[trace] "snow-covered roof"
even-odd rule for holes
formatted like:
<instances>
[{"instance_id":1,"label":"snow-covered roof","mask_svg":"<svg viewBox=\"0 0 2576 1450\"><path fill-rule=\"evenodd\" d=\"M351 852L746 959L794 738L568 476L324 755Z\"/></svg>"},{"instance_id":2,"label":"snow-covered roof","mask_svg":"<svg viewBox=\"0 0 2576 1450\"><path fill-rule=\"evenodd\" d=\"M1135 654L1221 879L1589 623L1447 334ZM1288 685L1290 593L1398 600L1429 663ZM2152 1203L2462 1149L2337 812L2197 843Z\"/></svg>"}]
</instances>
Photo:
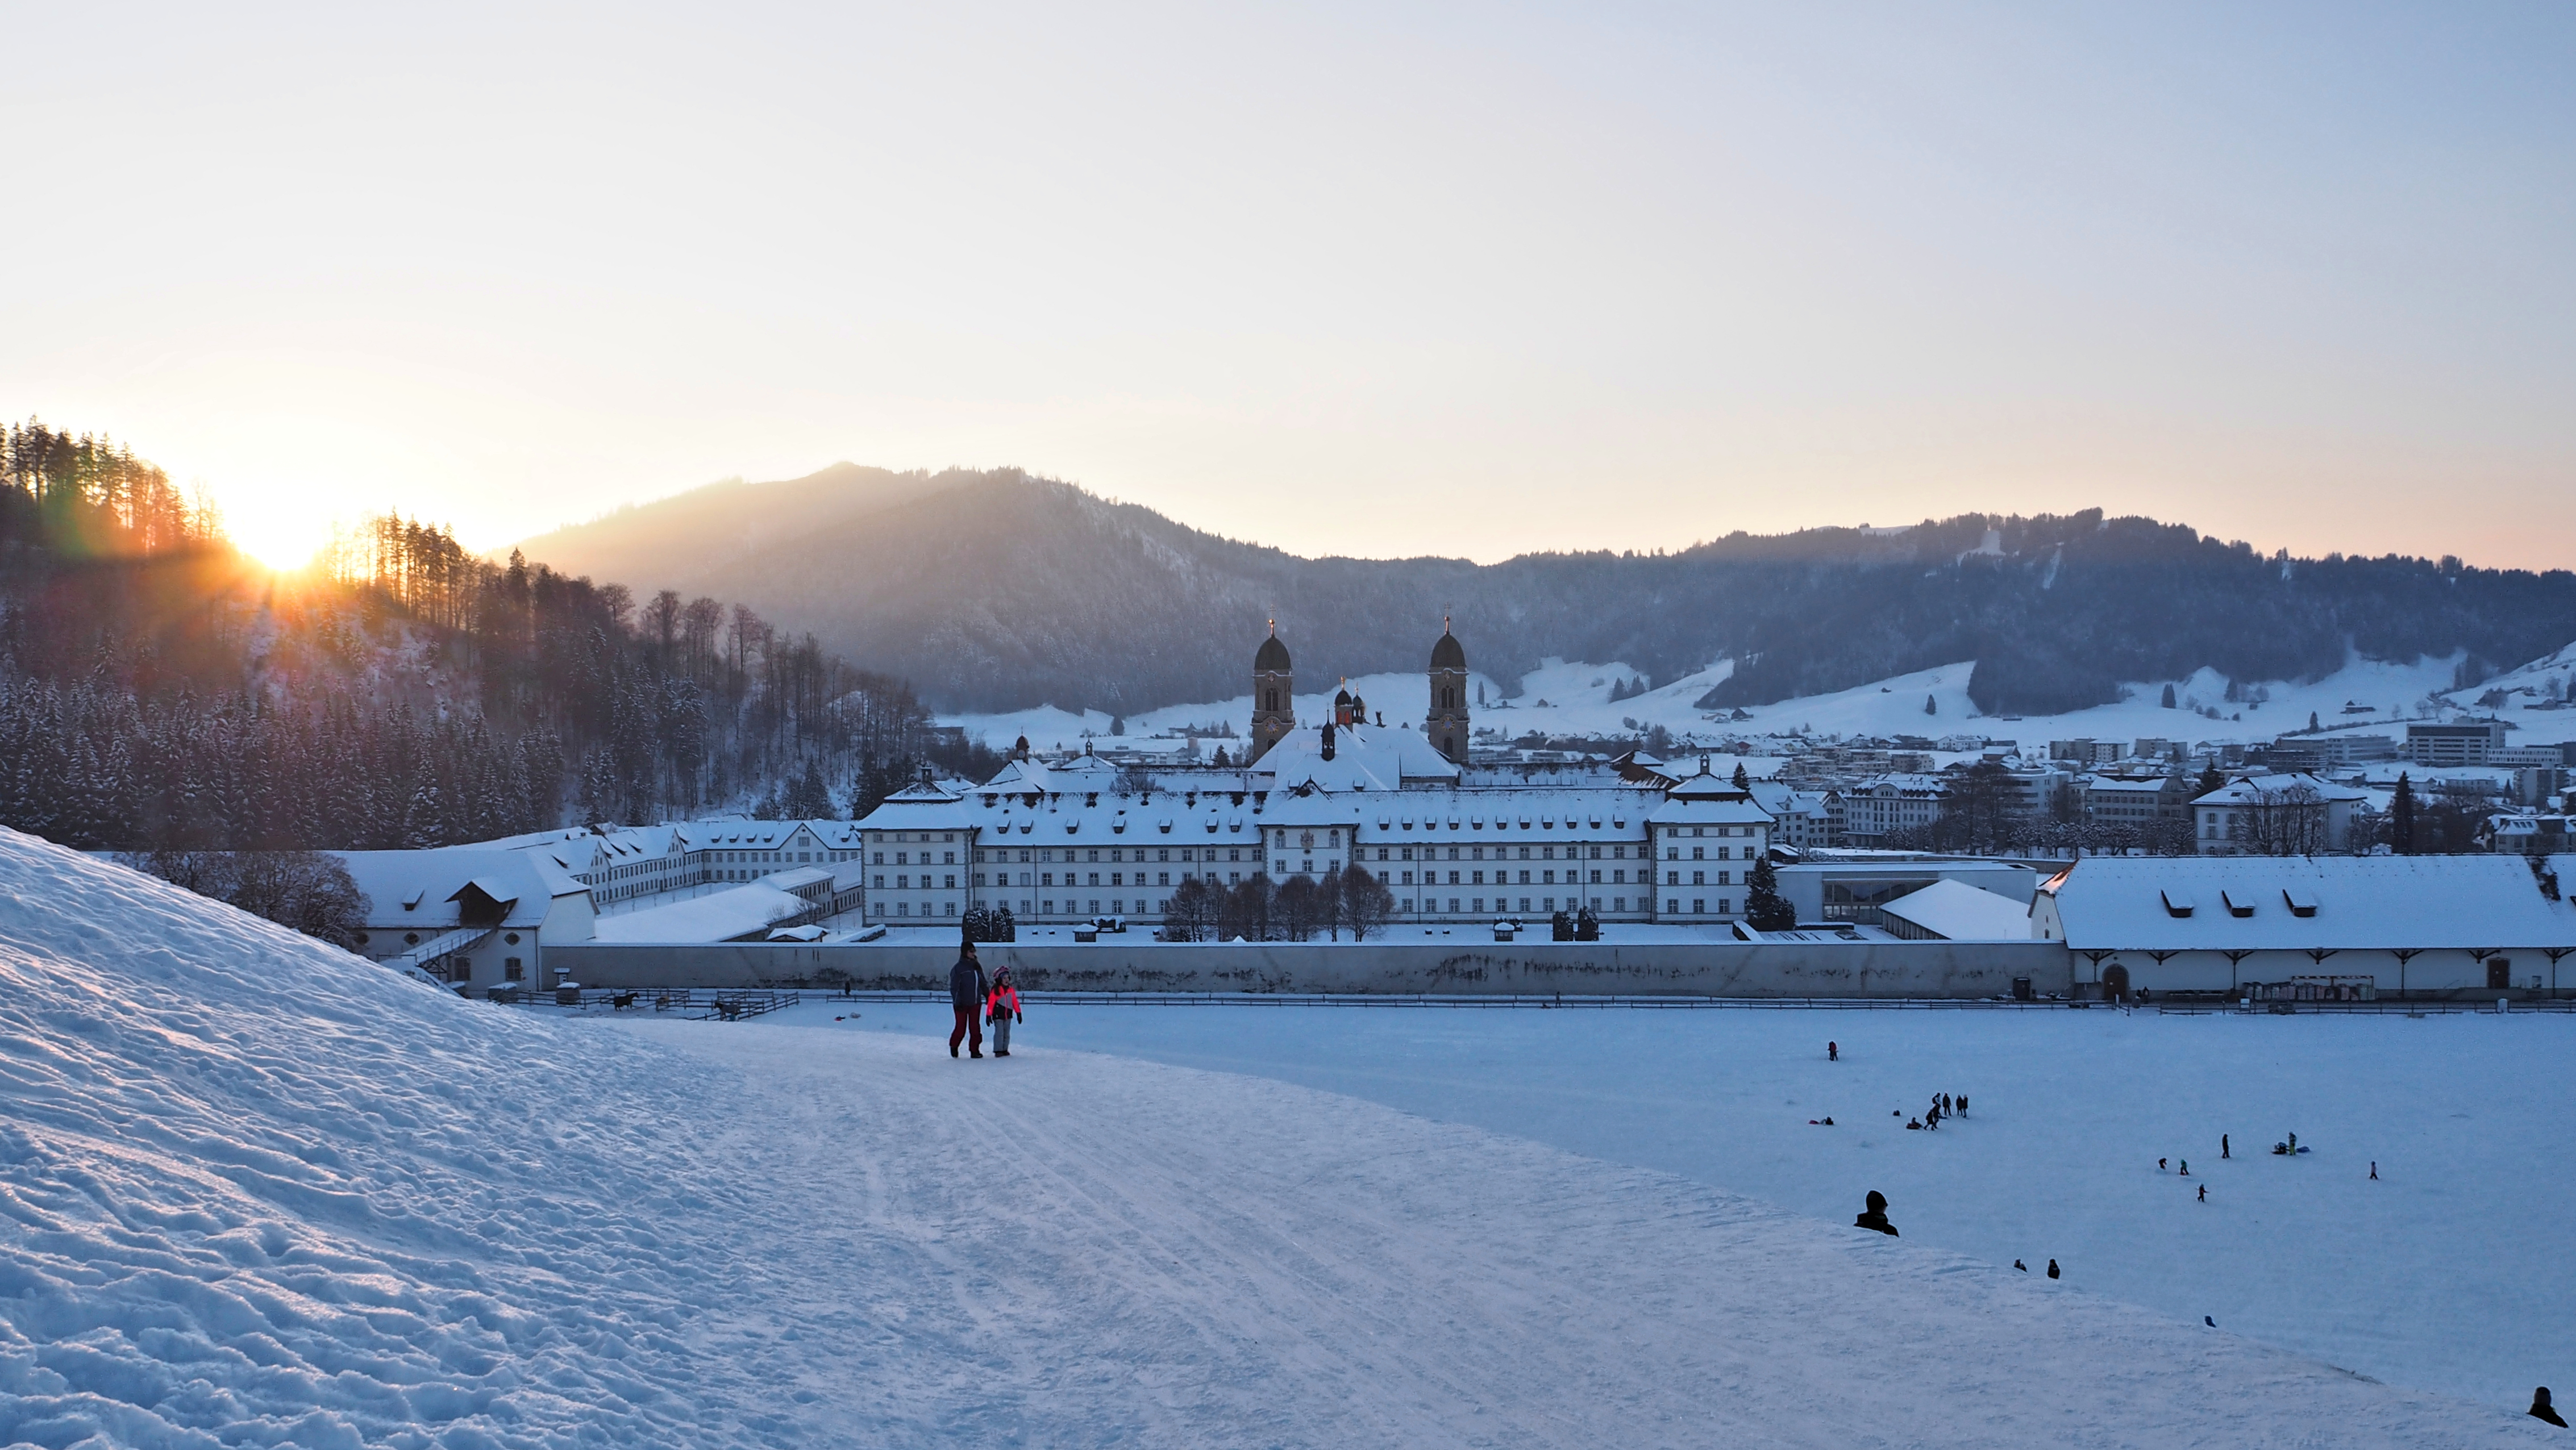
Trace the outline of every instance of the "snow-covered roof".
<instances>
[{"instance_id":1,"label":"snow-covered roof","mask_svg":"<svg viewBox=\"0 0 2576 1450\"><path fill-rule=\"evenodd\" d=\"M1294 729L1260 757L1251 767L1256 775L1270 775L1274 790L1284 791L1310 785L1327 791L1394 790L1409 782L1456 782L1461 768L1440 754L1417 732L1407 725L1333 727L1335 753L1330 761L1322 757L1323 725Z\"/></svg>"},{"instance_id":2,"label":"snow-covered roof","mask_svg":"<svg viewBox=\"0 0 2576 1450\"><path fill-rule=\"evenodd\" d=\"M1755 779L1750 782L1750 793L1754 801L1774 817L1796 814L1820 816L1825 812L1823 792L1803 791L1770 779Z\"/></svg>"},{"instance_id":3,"label":"snow-covered roof","mask_svg":"<svg viewBox=\"0 0 2576 1450\"><path fill-rule=\"evenodd\" d=\"M978 829L981 844L1033 846L1183 844L1254 844L1263 821L1250 803L1235 805L1231 795L1126 794L1106 791L1051 796L1033 808L1020 796L965 808L964 824Z\"/></svg>"},{"instance_id":4,"label":"snow-covered roof","mask_svg":"<svg viewBox=\"0 0 2576 1450\"><path fill-rule=\"evenodd\" d=\"M1889 773L1868 778L1838 791L1843 797L1868 796L1890 798L1910 795L1922 797L1947 796L1951 783L1938 776L1916 773Z\"/></svg>"},{"instance_id":5,"label":"snow-covered roof","mask_svg":"<svg viewBox=\"0 0 2576 1450\"><path fill-rule=\"evenodd\" d=\"M2047 882L2067 944L2075 950L2331 950L2576 947L2576 910L2545 898L2526 862L2517 856L2479 856L2086 858Z\"/></svg>"},{"instance_id":6,"label":"snow-covered roof","mask_svg":"<svg viewBox=\"0 0 2576 1450\"><path fill-rule=\"evenodd\" d=\"M441 849L335 852L369 902L366 917L370 930L426 931L448 929L460 924L456 898L470 882L495 899L512 903L501 925L532 928L544 921L555 898L587 894L588 888L549 854L523 850Z\"/></svg>"},{"instance_id":7,"label":"snow-covered roof","mask_svg":"<svg viewBox=\"0 0 2576 1450\"><path fill-rule=\"evenodd\" d=\"M684 851L792 849L800 843L800 832L805 844L837 849L855 849L859 843L858 830L861 823L827 818L764 820L730 818L687 822L668 828Z\"/></svg>"},{"instance_id":8,"label":"snow-covered roof","mask_svg":"<svg viewBox=\"0 0 2576 1450\"><path fill-rule=\"evenodd\" d=\"M2027 940L2034 934L2028 904L1955 880L1944 879L1881 907L1883 913L1910 923L1941 938L1952 940Z\"/></svg>"},{"instance_id":9,"label":"snow-covered roof","mask_svg":"<svg viewBox=\"0 0 2576 1450\"><path fill-rule=\"evenodd\" d=\"M2146 778L2101 774L2091 774L2084 777L2082 783L2088 793L2096 795L2118 795L2122 794L2160 796L2168 792L2181 789L2180 785L2170 777L2154 777Z\"/></svg>"},{"instance_id":10,"label":"snow-covered roof","mask_svg":"<svg viewBox=\"0 0 2576 1450\"><path fill-rule=\"evenodd\" d=\"M890 795L856 825L864 831L963 830L977 823L978 808L969 805L963 796L942 786L922 782Z\"/></svg>"},{"instance_id":11,"label":"snow-covered roof","mask_svg":"<svg viewBox=\"0 0 2576 1450\"><path fill-rule=\"evenodd\" d=\"M2240 776L2216 790L2197 796L2192 803L2196 806L2224 806L2255 807L2281 804L2283 795L2298 789L2313 791L2319 802L2356 802L2368 799L2366 793L2354 788L2336 784L2304 772L2254 776Z\"/></svg>"},{"instance_id":12,"label":"snow-covered roof","mask_svg":"<svg viewBox=\"0 0 2576 1450\"><path fill-rule=\"evenodd\" d=\"M1058 792L1068 787L1057 781L1048 766L1033 759L1010 759L987 781L979 787L980 791L1021 794Z\"/></svg>"},{"instance_id":13,"label":"snow-covered roof","mask_svg":"<svg viewBox=\"0 0 2576 1450\"><path fill-rule=\"evenodd\" d=\"M594 939L602 942L659 943L721 942L766 933L774 924L814 910L811 902L773 886L755 882L697 897L601 918L594 927Z\"/></svg>"}]
</instances>

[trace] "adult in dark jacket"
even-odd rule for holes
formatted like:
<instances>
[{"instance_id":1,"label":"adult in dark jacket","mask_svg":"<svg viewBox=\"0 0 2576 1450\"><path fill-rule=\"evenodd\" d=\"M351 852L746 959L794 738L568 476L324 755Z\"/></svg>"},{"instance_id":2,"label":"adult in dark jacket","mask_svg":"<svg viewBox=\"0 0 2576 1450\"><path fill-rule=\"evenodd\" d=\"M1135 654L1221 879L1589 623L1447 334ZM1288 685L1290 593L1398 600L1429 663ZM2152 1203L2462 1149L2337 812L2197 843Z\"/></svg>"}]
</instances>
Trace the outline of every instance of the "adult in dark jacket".
<instances>
[{"instance_id":1,"label":"adult in dark jacket","mask_svg":"<svg viewBox=\"0 0 2576 1450\"><path fill-rule=\"evenodd\" d=\"M2563 1428L2567 1427L2567 1423L2553 1407L2549 1389L2545 1386L2536 1387L2533 1403L2528 1412L2529 1416L2541 1419L2549 1423Z\"/></svg>"},{"instance_id":2,"label":"adult in dark jacket","mask_svg":"<svg viewBox=\"0 0 2576 1450\"><path fill-rule=\"evenodd\" d=\"M1866 1210L1855 1218L1855 1226L1873 1230L1891 1236L1900 1236L1885 1214L1888 1202L1881 1192L1872 1190L1866 1195Z\"/></svg>"},{"instance_id":3,"label":"adult in dark jacket","mask_svg":"<svg viewBox=\"0 0 2576 1450\"><path fill-rule=\"evenodd\" d=\"M952 1057L957 1056L960 1041L968 1042L971 1057L982 1058L982 1035L980 1018L987 995L987 983L973 941L962 943L960 959L951 969L950 986L956 1024L948 1041Z\"/></svg>"}]
</instances>

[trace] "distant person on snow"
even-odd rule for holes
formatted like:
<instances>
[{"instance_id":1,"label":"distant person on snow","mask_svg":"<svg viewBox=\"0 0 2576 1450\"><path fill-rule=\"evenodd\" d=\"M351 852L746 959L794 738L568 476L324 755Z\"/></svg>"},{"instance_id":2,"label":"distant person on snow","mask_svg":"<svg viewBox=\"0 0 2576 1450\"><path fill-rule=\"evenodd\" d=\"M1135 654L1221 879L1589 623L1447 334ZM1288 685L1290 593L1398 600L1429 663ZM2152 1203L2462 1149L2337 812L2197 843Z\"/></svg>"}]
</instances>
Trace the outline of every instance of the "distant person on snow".
<instances>
[{"instance_id":1,"label":"distant person on snow","mask_svg":"<svg viewBox=\"0 0 2576 1450\"><path fill-rule=\"evenodd\" d=\"M2544 1385L2535 1389L2533 1402L2528 1412L2529 1416L2563 1428L2568 1424L2554 1409L2549 1389Z\"/></svg>"},{"instance_id":2,"label":"distant person on snow","mask_svg":"<svg viewBox=\"0 0 2576 1450\"><path fill-rule=\"evenodd\" d=\"M995 970L986 1000L986 1015L991 1024L996 1057L1009 1056L1010 1030L1014 1020L1023 1020L1018 997L1009 966L1003 966Z\"/></svg>"},{"instance_id":3,"label":"distant person on snow","mask_svg":"<svg viewBox=\"0 0 2576 1450\"><path fill-rule=\"evenodd\" d=\"M2018 1271L2027 1272L2027 1266L2023 1261L2017 1258L2013 1266Z\"/></svg>"},{"instance_id":4,"label":"distant person on snow","mask_svg":"<svg viewBox=\"0 0 2576 1450\"><path fill-rule=\"evenodd\" d=\"M2223 1133L2222 1136L2222 1160L2230 1159L2230 1149L2228 1135Z\"/></svg>"},{"instance_id":5,"label":"distant person on snow","mask_svg":"<svg viewBox=\"0 0 2576 1450\"><path fill-rule=\"evenodd\" d=\"M2061 1272L2057 1261L2051 1258L2046 1269L2046 1276L2053 1280L2061 1278Z\"/></svg>"},{"instance_id":6,"label":"distant person on snow","mask_svg":"<svg viewBox=\"0 0 2576 1450\"><path fill-rule=\"evenodd\" d=\"M971 1057L982 1058L980 1017L985 1003L987 983L974 943L970 940L962 943L960 958L950 972L950 986L955 1023L949 1043L952 1058L957 1057L960 1041L969 1043Z\"/></svg>"},{"instance_id":7,"label":"distant person on snow","mask_svg":"<svg viewBox=\"0 0 2576 1450\"><path fill-rule=\"evenodd\" d=\"M1886 1215L1887 1201L1884 1195L1876 1190L1870 1190L1866 1196L1864 1212L1856 1217L1855 1226L1873 1230L1892 1237L1900 1236L1897 1229L1889 1221Z\"/></svg>"},{"instance_id":8,"label":"distant person on snow","mask_svg":"<svg viewBox=\"0 0 2576 1450\"><path fill-rule=\"evenodd\" d=\"M1828 1057L1829 1061L1838 1061L1838 1043L1829 1040L1828 1047Z\"/></svg>"},{"instance_id":9,"label":"distant person on snow","mask_svg":"<svg viewBox=\"0 0 2576 1450\"><path fill-rule=\"evenodd\" d=\"M1967 1099L1965 1095L1961 1095L1956 1100L1956 1111L1959 1116L1967 1116Z\"/></svg>"},{"instance_id":10,"label":"distant person on snow","mask_svg":"<svg viewBox=\"0 0 2576 1450\"><path fill-rule=\"evenodd\" d=\"M2207 1193L2205 1183L2198 1188L2198 1201L2206 1202Z\"/></svg>"},{"instance_id":11,"label":"distant person on snow","mask_svg":"<svg viewBox=\"0 0 2576 1450\"><path fill-rule=\"evenodd\" d=\"M2167 1158L2160 1157L2158 1161L2158 1172L2166 1171L2168 1164Z\"/></svg>"},{"instance_id":12,"label":"distant person on snow","mask_svg":"<svg viewBox=\"0 0 2576 1450\"><path fill-rule=\"evenodd\" d=\"M2189 1176L2188 1163L2187 1159L2180 1159L2178 1162L2178 1170L2179 1176Z\"/></svg>"}]
</instances>

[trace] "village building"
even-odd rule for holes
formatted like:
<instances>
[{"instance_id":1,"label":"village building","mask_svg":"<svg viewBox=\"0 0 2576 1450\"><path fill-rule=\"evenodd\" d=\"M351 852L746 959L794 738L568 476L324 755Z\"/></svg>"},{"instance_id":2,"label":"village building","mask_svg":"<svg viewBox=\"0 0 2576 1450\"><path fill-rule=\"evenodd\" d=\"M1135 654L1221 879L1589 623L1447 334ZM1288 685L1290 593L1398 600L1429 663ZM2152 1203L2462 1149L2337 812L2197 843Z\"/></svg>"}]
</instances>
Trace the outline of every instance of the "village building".
<instances>
[{"instance_id":1,"label":"village building","mask_svg":"<svg viewBox=\"0 0 2576 1450\"><path fill-rule=\"evenodd\" d=\"M2236 857L2091 857L2060 871L2040 887L2030 911L2035 936L2067 945L2079 985L2110 996L2145 991L2243 997L2255 987L2321 997L2556 991L2560 960L2576 950L2576 910L2522 859L2496 855Z\"/></svg>"},{"instance_id":2,"label":"village building","mask_svg":"<svg viewBox=\"0 0 2576 1450\"><path fill-rule=\"evenodd\" d=\"M366 899L365 926L355 936L355 950L368 958L398 969L412 969L463 988L547 987L544 953L547 946L590 939L596 915L590 887L551 853L489 847L334 852Z\"/></svg>"},{"instance_id":3,"label":"village building","mask_svg":"<svg viewBox=\"0 0 2576 1450\"><path fill-rule=\"evenodd\" d=\"M2349 847L2355 816L2369 796L2358 788L2338 785L2304 773L2241 776L2190 802L2196 819L2195 846L2200 855L2307 855L2342 851Z\"/></svg>"},{"instance_id":4,"label":"village building","mask_svg":"<svg viewBox=\"0 0 2576 1450\"><path fill-rule=\"evenodd\" d=\"M1950 784L1937 776L1918 773L1889 773L1826 794L1827 818L1836 844L1863 849L1883 848L1892 838L1935 824L1947 808Z\"/></svg>"}]
</instances>

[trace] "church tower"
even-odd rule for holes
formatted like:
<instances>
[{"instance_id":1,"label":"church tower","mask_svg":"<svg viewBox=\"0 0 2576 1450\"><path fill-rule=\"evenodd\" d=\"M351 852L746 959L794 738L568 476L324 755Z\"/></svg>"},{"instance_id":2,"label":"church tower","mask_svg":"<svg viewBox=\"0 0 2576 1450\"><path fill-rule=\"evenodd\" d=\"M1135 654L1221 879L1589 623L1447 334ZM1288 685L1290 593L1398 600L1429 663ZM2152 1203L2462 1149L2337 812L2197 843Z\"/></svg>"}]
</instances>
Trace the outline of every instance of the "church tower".
<instances>
[{"instance_id":1,"label":"church tower","mask_svg":"<svg viewBox=\"0 0 2576 1450\"><path fill-rule=\"evenodd\" d=\"M1253 668L1253 704L1250 751L1245 764L1256 761L1295 728L1293 697L1293 670L1289 652L1277 637L1275 619L1271 621L1271 632L1257 652Z\"/></svg>"},{"instance_id":2,"label":"church tower","mask_svg":"<svg viewBox=\"0 0 2576 1450\"><path fill-rule=\"evenodd\" d=\"M1424 729L1429 744L1451 762L1463 765L1467 761L1470 732L1468 701L1468 673L1462 647L1450 632L1448 619L1444 616L1444 631L1432 650L1429 671L1429 708Z\"/></svg>"}]
</instances>

